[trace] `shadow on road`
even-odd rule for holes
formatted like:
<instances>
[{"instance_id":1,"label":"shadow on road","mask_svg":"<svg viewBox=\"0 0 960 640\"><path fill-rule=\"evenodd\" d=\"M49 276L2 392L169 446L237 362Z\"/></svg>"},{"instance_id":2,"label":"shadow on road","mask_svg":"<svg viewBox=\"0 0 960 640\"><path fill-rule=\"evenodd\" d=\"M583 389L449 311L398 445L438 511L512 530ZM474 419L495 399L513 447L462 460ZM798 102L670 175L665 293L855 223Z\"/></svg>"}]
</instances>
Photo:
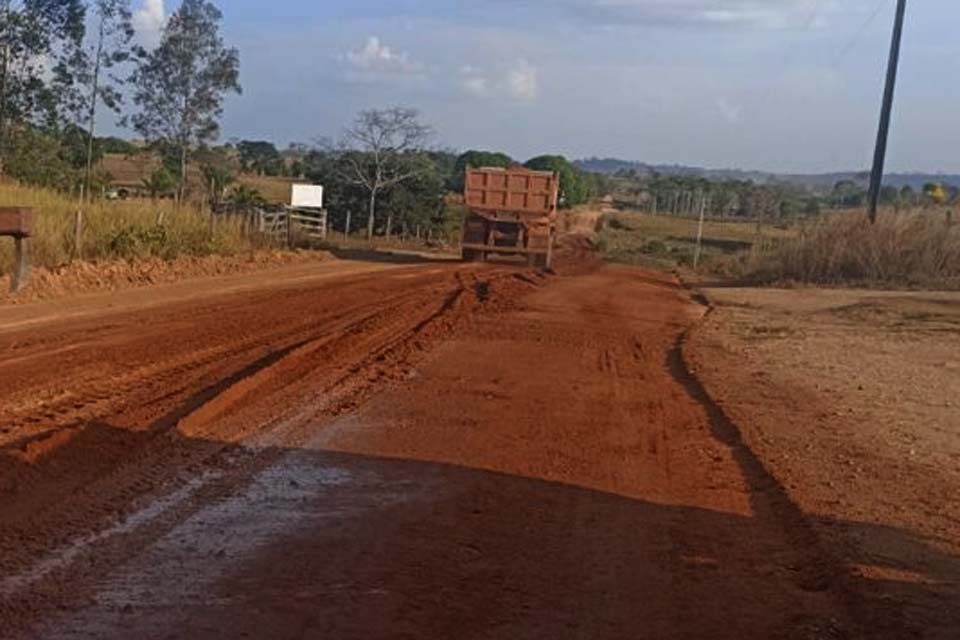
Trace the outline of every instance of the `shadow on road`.
<instances>
[{"instance_id":1,"label":"shadow on road","mask_svg":"<svg viewBox=\"0 0 960 640\"><path fill-rule=\"evenodd\" d=\"M438 255L434 256L424 253L385 249L355 248L330 247L325 249L340 260L371 262L394 264L429 264L433 263L446 264L451 264L459 262L459 258L454 255Z\"/></svg>"},{"instance_id":2,"label":"shadow on road","mask_svg":"<svg viewBox=\"0 0 960 640\"><path fill-rule=\"evenodd\" d=\"M949 606L960 571L960 559L943 554L909 532L856 522L836 523L858 536L885 536L923 560L923 566L888 566L917 579L865 582L819 548L824 563L799 567L793 545L816 545L814 533L777 484L730 431L725 418L711 410L716 436L733 446L756 491L779 494L771 501L789 545L770 533L767 514L741 515L640 500L575 486L427 461L382 458L312 449L265 449L253 452L231 444L188 439L176 431L137 433L99 423L84 426L70 442L31 463L0 450L0 563L8 577L0 583L0 627L40 630L43 637L157 638L308 637L367 638L797 638L903 638L921 630L926 638L950 638L959 614ZM150 482L152 466L167 467L162 493L169 495L198 480L197 459L217 459L218 474L205 479L191 496L129 527L97 499L134 488L116 486L117 469L134 461L144 474L128 478L135 487ZM4 594L32 551L40 557L73 558L40 580ZM72 556L59 548L65 541L111 525L117 533L91 543ZM922 611L927 628L911 628L903 610ZM12 546L10 540L26 540L32 535L45 544ZM701 392L678 370L678 377L699 400ZM840 620L826 603L838 601L846 611ZM79 467L91 472L74 478L65 475Z\"/></svg>"}]
</instances>

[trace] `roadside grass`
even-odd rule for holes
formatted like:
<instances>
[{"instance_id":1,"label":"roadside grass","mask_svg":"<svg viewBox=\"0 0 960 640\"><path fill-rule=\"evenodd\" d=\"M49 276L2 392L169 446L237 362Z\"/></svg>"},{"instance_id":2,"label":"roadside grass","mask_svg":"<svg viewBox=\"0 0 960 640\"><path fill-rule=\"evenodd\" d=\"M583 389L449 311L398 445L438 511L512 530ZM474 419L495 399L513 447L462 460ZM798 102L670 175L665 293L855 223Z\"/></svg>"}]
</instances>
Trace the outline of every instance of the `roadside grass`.
<instances>
[{"instance_id":1,"label":"roadside grass","mask_svg":"<svg viewBox=\"0 0 960 640\"><path fill-rule=\"evenodd\" d=\"M85 204L79 255L88 260L119 258L137 258L156 257L167 259L188 255L229 255L258 248L258 240L244 233L241 221L234 219L219 219L212 223L209 215L202 214L198 209L186 206L178 210L173 202L168 200L130 200L126 201L97 201ZM31 207L37 212L37 229L31 244L31 258L34 266L52 268L65 264L78 255L74 237L74 221L79 202L56 192L34 188L10 182L0 182L0 206ZM14 259L13 241L0 237L0 274L11 273Z\"/></svg>"},{"instance_id":2,"label":"roadside grass","mask_svg":"<svg viewBox=\"0 0 960 640\"><path fill-rule=\"evenodd\" d=\"M803 226L798 234L765 252L754 252L744 261L743 276L748 283L761 284L804 283L821 285L890 288L960 289L960 227L949 213L934 211L893 212L881 212L876 225L871 225L862 213L854 212L836 213L824 216Z\"/></svg>"},{"instance_id":3,"label":"roadside grass","mask_svg":"<svg viewBox=\"0 0 960 640\"><path fill-rule=\"evenodd\" d=\"M696 250L699 220L626 211L604 214L596 243L606 260L670 270L680 267L692 267ZM727 270L735 256L767 248L797 234L795 228L764 223L733 221L711 221L704 223L701 263L705 268Z\"/></svg>"},{"instance_id":4,"label":"roadside grass","mask_svg":"<svg viewBox=\"0 0 960 640\"><path fill-rule=\"evenodd\" d=\"M888 289L893 288L960 289L960 224L956 216L942 210L882 211L876 225L871 225L862 211L831 211L817 218L784 225L751 222L707 221L704 226L700 271L750 285L790 285L795 284ZM605 214L597 245L607 260L669 270L692 267L696 248L698 220L629 212Z\"/></svg>"}]
</instances>

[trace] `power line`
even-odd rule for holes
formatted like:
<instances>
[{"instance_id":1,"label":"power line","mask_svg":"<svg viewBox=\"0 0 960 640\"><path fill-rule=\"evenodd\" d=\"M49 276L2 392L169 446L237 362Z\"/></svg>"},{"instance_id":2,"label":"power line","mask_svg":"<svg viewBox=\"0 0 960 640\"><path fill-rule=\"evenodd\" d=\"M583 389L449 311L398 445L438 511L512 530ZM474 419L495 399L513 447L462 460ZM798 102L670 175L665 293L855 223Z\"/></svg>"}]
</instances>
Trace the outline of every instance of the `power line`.
<instances>
[{"instance_id":1,"label":"power line","mask_svg":"<svg viewBox=\"0 0 960 640\"><path fill-rule=\"evenodd\" d=\"M835 65L841 62L853 49L868 28L877 18L887 5L888 0L879 0L874 10L862 24L849 41L838 53L833 63Z\"/></svg>"}]
</instances>

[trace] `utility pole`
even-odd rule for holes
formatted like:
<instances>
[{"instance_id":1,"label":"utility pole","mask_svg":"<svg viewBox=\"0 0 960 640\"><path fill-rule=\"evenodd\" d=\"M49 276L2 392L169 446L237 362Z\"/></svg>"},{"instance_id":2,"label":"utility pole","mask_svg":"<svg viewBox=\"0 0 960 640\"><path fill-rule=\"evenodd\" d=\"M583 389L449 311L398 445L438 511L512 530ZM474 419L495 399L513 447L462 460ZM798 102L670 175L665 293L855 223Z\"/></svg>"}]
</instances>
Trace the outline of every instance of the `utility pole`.
<instances>
[{"instance_id":1,"label":"utility pole","mask_svg":"<svg viewBox=\"0 0 960 640\"><path fill-rule=\"evenodd\" d=\"M698 270L701 256L706 208L706 198L701 191L700 200L700 206L699 221L695 254L694 259L694 270Z\"/></svg>"},{"instance_id":2,"label":"utility pole","mask_svg":"<svg viewBox=\"0 0 960 640\"><path fill-rule=\"evenodd\" d=\"M882 185L892 109L896 84L902 36L906 6L906 0L898 0L896 15L883 99L880 122L869 191L869 208L868 213L871 223L875 223L877 218L878 204Z\"/></svg>"}]
</instances>

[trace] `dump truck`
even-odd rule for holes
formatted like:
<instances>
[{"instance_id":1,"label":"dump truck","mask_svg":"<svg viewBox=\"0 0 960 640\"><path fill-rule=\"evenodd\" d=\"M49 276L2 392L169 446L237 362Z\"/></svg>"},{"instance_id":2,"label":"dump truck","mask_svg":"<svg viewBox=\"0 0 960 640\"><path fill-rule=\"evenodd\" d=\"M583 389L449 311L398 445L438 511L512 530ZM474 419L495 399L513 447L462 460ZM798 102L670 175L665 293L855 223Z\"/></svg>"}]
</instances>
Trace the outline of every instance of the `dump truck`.
<instances>
[{"instance_id":1,"label":"dump truck","mask_svg":"<svg viewBox=\"0 0 960 640\"><path fill-rule=\"evenodd\" d=\"M490 255L524 256L530 265L546 268L551 268L557 229L557 213L559 190L559 175L553 172L535 171L519 167L505 168L470 168L466 170L464 200L468 212L463 223L461 246L462 257L466 261L485 261Z\"/></svg>"}]
</instances>

